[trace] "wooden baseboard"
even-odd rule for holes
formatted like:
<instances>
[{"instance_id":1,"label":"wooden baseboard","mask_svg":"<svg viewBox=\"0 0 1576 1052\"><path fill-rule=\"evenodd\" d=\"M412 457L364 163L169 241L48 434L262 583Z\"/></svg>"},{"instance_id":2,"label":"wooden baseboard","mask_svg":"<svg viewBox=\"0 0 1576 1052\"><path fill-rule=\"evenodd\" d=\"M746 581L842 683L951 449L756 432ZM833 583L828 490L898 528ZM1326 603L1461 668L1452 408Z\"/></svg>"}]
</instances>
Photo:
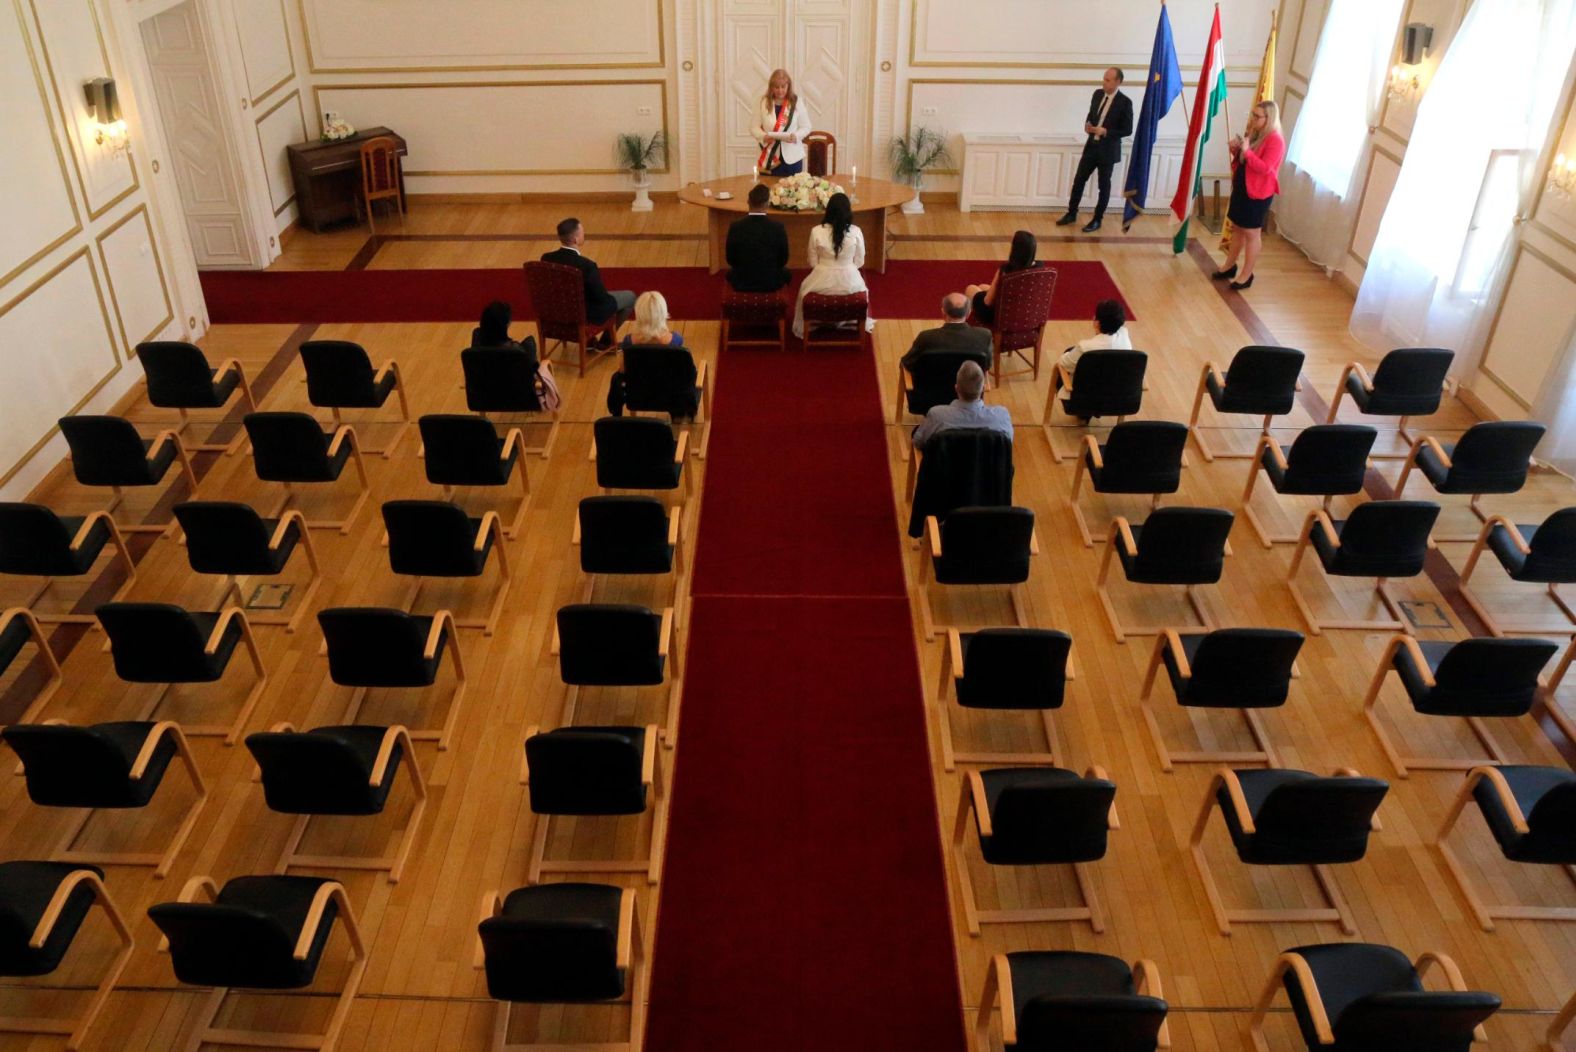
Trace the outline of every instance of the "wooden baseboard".
<instances>
[{"instance_id":1,"label":"wooden baseboard","mask_svg":"<svg viewBox=\"0 0 1576 1052\"><path fill-rule=\"evenodd\" d=\"M282 251L289 242L300 230L299 219L293 219L287 227L277 233L277 239L278 245Z\"/></svg>"},{"instance_id":2,"label":"wooden baseboard","mask_svg":"<svg viewBox=\"0 0 1576 1052\"><path fill-rule=\"evenodd\" d=\"M1336 286L1349 294L1355 299L1358 293L1358 285L1343 271L1337 270L1333 276L1333 280Z\"/></svg>"},{"instance_id":3,"label":"wooden baseboard","mask_svg":"<svg viewBox=\"0 0 1576 1052\"><path fill-rule=\"evenodd\" d=\"M1495 412L1469 387L1464 384L1456 386L1456 394L1460 401L1464 404L1482 421L1494 421L1499 419L1499 415Z\"/></svg>"},{"instance_id":4,"label":"wooden baseboard","mask_svg":"<svg viewBox=\"0 0 1576 1052\"><path fill-rule=\"evenodd\" d=\"M516 204L551 203L632 203L633 191L533 192L424 193L407 194L407 200L412 203ZM649 196L654 201L677 201L677 190L650 191Z\"/></svg>"}]
</instances>

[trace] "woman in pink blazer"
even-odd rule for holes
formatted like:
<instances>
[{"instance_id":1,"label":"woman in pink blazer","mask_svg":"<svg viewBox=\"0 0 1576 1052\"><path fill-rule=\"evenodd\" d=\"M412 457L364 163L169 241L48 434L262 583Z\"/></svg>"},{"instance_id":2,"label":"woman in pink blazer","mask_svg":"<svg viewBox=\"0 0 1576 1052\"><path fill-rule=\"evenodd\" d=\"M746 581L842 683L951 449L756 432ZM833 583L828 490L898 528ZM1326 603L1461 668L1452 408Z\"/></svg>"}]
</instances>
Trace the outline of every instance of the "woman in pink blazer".
<instances>
[{"instance_id":1,"label":"woman in pink blazer","mask_svg":"<svg viewBox=\"0 0 1576 1052\"><path fill-rule=\"evenodd\" d=\"M1240 136L1232 138L1229 145L1232 159L1233 179L1228 218L1236 229L1224 268L1212 274L1214 280L1239 279L1231 281L1230 288L1240 291L1251 286L1254 279L1254 269L1261 247L1262 229L1274 196L1279 189L1278 171L1286 153L1286 145L1281 131L1277 103L1265 100L1253 108L1247 129L1248 143ZM1243 259L1240 278L1237 263L1239 256Z\"/></svg>"}]
</instances>

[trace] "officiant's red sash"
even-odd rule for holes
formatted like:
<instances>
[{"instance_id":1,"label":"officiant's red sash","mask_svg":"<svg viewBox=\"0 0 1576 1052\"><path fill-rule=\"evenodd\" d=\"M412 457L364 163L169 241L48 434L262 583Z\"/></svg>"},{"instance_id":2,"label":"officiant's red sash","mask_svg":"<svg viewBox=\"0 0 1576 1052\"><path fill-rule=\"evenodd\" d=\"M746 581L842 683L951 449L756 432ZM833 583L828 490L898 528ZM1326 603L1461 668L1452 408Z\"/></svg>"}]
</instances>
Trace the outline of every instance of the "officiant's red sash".
<instances>
[{"instance_id":1,"label":"officiant's red sash","mask_svg":"<svg viewBox=\"0 0 1576 1052\"><path fill-rule=\"evenodd\" d=\"M780 152L781 142L777 140L768 140L763 146L757 166L762 174L766 174L781 161ZM778 109L776 121L772 131L781 132L791 121L796 103L787 103Z\"/></svg>"}]
</instances>

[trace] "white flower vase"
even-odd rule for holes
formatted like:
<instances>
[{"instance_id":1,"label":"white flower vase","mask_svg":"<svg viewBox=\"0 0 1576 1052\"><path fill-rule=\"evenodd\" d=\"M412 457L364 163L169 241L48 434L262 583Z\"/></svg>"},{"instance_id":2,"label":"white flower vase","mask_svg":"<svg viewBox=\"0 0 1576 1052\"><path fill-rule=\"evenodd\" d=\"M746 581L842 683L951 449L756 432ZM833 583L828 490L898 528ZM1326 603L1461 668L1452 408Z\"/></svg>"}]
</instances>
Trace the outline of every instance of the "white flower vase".
<instances>
[{"instance_id":1,"label":"white flower vase","mask_svg":"<svg viewBox=\"0 0 1576 1052\"><path fill-rule=\"evenodd\" d=\"M914 198L901 204L901 210L904 214L915 215L925 213L924 206L920 198L922 176L916 176L913 181Z\"/></svg>"},{"instance_id":2,"label":"white flower vase","mask_svg":"<svg viewBox=\"0 0 1576 1052\"><path fill-rule=\"evenodd\" d=\"M635 195L631 208L632 212L649 212L653 210L654 205L649 196L649 188L652 182L648 173L645 169L639 169L632 172Z\"/></svg>"}]
</instances>

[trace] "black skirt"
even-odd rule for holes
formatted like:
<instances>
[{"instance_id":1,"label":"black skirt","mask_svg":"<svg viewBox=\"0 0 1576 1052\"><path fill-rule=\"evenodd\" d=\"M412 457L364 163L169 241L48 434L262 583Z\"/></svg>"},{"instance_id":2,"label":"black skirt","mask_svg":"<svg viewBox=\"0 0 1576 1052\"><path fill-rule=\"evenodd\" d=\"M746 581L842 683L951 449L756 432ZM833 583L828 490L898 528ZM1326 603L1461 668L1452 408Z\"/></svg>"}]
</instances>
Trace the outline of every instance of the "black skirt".
<instances>
[{"instance_id":1,"label":"black skirt","mask_svg":"<svg viewBox=\"0 0 1576 1052\"><path fill-rule=\"evenodd\" d=\"M1250 196L1245 185L1246 164L1239 164L1233 176L1232 190L1228 210L1228 218L1235 227L1242 229L1260 229L1264 226L1274 195L1263 199L1257 199Z\"/></svg>"}]
</instances>

